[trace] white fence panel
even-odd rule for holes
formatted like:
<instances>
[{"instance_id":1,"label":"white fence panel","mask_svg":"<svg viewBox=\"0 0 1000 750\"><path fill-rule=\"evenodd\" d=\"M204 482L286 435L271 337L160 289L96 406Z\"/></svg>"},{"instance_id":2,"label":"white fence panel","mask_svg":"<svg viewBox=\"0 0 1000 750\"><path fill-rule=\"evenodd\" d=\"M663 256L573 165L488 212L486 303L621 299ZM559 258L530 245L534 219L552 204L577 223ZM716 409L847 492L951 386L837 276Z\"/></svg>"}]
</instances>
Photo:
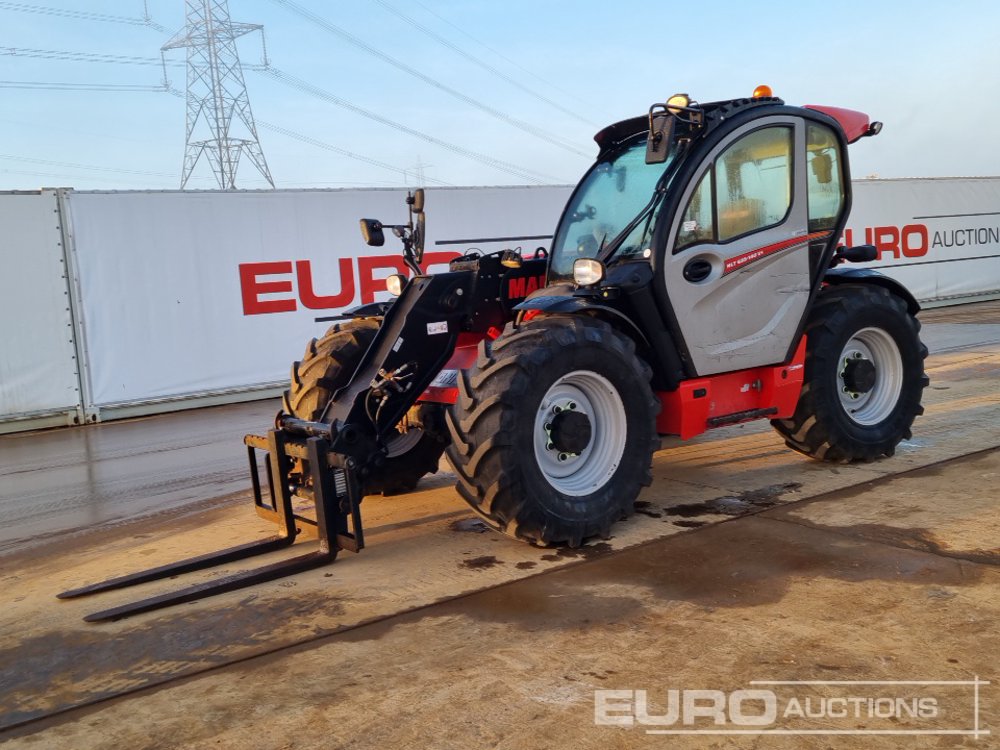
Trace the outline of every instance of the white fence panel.
<instances>
[{"instance_id":1,"label":"white fence panel","mask_svg":"<svg viewBox=\"0 0 1000 750\"><path fill-rule=\"evenodd\" d=\"M384 248L368 248L361 239L357 220L363 216L393 223L406 223L405 190L349 190L333 191L102 193L71 193L68 200L83 301L82 315L87 339L92 404L101 408L233 391L286 382L290 363L301 356L307 339L325 329L312 319L386 296L383 278L402 270L399 242L388 232ZM439 263L472 245L487 251L513 246L547 245L570 188L560 187L433 189L427 190L427 260Z\"/></svg>"},{"instance_id":2,"label":"white fence panel","mask_svg":"<svg viewBox=\"0 0 1000 750\"><path fill-rule=\"evenodd\" d=\"M881 253L879 259L867 265L900 281L922 302L938 302L1000 294L1000 178L945 178L941 179L863 180L854 183L854 204L845 237L847 244L875 244Z\"/></svg>"},{"instance_id":3,"label":"white fence panel","mask_svg":"<svg viewBox=\"0 0 1000 750\"><path fill-rule=\"evenodd\" d=\"M0 348L0 431L7 430L12 422L34 419L33 425L72 423L80 403L74 332L57 198L53 191L0 194ZM44 423L35 418L57 417Z\"/></svg>"}]
</instances>

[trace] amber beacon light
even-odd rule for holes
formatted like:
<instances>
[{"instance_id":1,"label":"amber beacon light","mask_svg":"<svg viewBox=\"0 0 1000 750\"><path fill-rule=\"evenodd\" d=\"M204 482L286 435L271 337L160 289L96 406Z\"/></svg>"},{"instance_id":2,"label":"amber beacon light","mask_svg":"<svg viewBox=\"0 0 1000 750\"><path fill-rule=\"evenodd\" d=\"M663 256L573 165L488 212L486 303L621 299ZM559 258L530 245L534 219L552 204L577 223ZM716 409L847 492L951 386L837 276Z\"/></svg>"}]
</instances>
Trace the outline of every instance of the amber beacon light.
<instances>
[{"instance_id":1,"label":"amber beacon light","mask_svg":"<svg viewBox=\"0 0 1000 750\"><path fill-rule=\"evenodd\" d=\"M756 99L757 98L765 98L772 97L773 93L771 87L768 85L763 84L759 85L754 89L752 97Z\"/></svg>"}]
</instances>

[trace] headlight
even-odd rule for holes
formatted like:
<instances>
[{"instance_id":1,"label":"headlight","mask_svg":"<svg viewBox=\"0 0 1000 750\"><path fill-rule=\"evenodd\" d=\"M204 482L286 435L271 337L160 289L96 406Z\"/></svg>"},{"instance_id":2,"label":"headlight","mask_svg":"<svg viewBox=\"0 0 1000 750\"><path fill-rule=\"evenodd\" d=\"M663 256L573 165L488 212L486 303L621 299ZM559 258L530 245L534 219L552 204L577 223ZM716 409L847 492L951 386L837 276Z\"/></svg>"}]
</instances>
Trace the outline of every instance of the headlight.
<instances>
[{"instance_id":1,"label":"headlight","mask_svg":"<svg viewBox=\"0 0 1000 750\"><path fill-rule=\"evenodd\" d=\"M574 282L580 286L589 286L599 283L605 277L605 268L602 262L596 259L580 258L575 260L573 267L573 274Z\"/></svg>"},{"instance_id":2,"label":"headlight","mask_svg":"<svg viewBox=\"0 0 1000 750\"><path fill-rule=\"evenodd\" d=\"M386 289L391 295L399 297L407 281L407 277L401 274L394 274L386 278Z\"/></svg>"}]
</instances>

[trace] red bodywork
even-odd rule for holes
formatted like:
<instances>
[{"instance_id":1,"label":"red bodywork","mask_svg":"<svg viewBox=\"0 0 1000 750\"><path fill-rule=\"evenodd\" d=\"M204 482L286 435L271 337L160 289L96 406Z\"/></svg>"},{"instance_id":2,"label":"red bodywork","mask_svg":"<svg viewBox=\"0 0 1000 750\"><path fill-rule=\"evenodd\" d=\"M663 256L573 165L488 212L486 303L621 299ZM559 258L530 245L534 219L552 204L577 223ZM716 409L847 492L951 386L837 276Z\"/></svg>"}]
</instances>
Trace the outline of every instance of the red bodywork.
<instances>
[{"instance_id":1,"label":"red bodywork","mask_svg":"<svg viewBox=\"0 0 1000 750\"><path fill-rule=\"evenodd\" d=\"M837 121L846 135L848 143L853 143L868 133L870 125L869 116L861 112L842 108L816 105L804 105L804 108L818 111L831 117Z\"/></svg>"},{"instance_id":2,"label":"red bodywork","mask_svg":"<svg viewBox=\"0 0 1000 750\"><path fill-rule=\"evenodd\" d=\"M662 435L678 435L683 439L689 439L712 428L760 418L781 419L791 417L795 410L803 383L806 340L803 336L792 360L787 364L755 368L683 381L675 391L662 391L657 393L662 406L657 422L657 432ZM481 336L462 334L449 361L442 370L442 374L468 369L475 361ZM451 383L429 386L419 401L452 404L457 403L458 389Z\"/></svg>"}]
</instances>

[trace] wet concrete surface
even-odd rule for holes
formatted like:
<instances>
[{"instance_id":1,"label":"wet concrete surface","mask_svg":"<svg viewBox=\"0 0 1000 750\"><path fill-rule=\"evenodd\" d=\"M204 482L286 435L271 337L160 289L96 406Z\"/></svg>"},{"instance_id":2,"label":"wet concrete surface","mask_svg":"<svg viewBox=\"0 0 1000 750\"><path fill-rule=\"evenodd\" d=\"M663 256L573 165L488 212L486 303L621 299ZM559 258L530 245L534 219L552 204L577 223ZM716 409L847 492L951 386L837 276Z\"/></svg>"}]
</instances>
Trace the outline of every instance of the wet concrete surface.
<instances>
[{"instance_id":1,"label":"wet concrete surface","mask_svg":"<svg viewBox=\"0 0 1000 750\"><path fill-rule=\"evenodd\" d=\"M612 540L579 549L539 550L484 530L455 496L447 473L429 478L418 492L394 498L368 498L364 504L370 544L361 557L345 556L335 566L167 611L100 626L83 625L82 614L176 587L178 582L151 583L137 592L107 595L99 601L54 602L55 591L259 537L272 529L235 501L246 487L242 434L266 426L274 412L271 404L251 404L71 430L0 439L4 507L11 524L0 576L5 599L0 616L0 729L25 721L29 736L44 718L163 685L228 670L247 660L387 622L474 594L566 568L615 558L633 547L686 533L696 538L725 522L741 524L792 508L840 507L840 503L800 502L851 487L869 488L841 501L853 510L844 515L777 517L772 522L839 538L847 545L880 544L907 554L930 554L958 564L992 564L991 545L975 541L978 528L992 529L983 519L995 518L998 484L988 470L962 493L980 498L971 504L949 495L944 507L947 523L928 504L896 502L890 509L865 502L884 478L962 456L1000 445L1000 395L993 372L1000 366L1000 346L986 342L997 328L985 312L985 323L958 324L978 331L970 348L954 348L953 334L938 336L928 367L933 387L924 394L928 410L893 459L855 466L834 466L808 461L786 449L765 422L726 428L686 443L672 443L655 458L653 485L642 494L633 520L616 526ZM120 520L73 529L83 515L64 520L58 511L59 482L30 460L28 446L38 439L46 443L49 457L62 456L77 490L71 513L85 515L85 496L100 497L98 517ZM115 735L122 743L83 737L63 745L63 733L38 734L43 747L195 746L199 743L139 742L135 735ZM86 453L69 433L99 430L101 472L88 471L79 461ZM6 489L8 477L18 476L28 491L35 476L44 507L37 514ZM595 623L619 632L608 612L644 614L617 594ZM199 424L203 440L190 456L177 436ZM139 467L160 462L169 482L143 477ZM27 543L14 541L36 526L51 532ZM250 733L245 747L292 747L286 742L257 742ZM220 467L228 496L214 491L213 472ZM23 465L7 457L10 445L21 445ZM233 570L229 568L195 575L192 584ZM159 442L143 437L143 431L162 427ZM743 553L758 557L768 551L742 546ZM234 707L241 702L227 690L220 691ZM211 709L230 717L228 702ZM750 578L753 588L768 588L767 581ZM400 654L413 654L420 646L405 644ZM934 342L934 324L925 327L927 341ZM781 597L756 604L781 607ZM328 674L342 674L342 665L332 663ZM155 507L159 515L134 522ZM314 741L303 747L340 746ZM112 468L117 456L130 466ZM225 735L225 742L235 742L244 735ZM919 482L935 482L933 472ZM683 600L700 607L720 606Z\"/></svg>"},{"instance_id":2,"label":"wet concrete surface","mask_svg":"<svg viewBox=\"0 0 1000 750\"><path fill-rule=\"evenodd\" d=\"M38 723L28 733L10 734L11 747L85 748L387 748L640 748L664 746L668 740L644 734L643 728L594 725L594 690L645 690L662 695L669 689L746 689L757 680L985 680L977 727L996 733L1000 711L996 681L1000 667L999 559L974 560L871 538L862 520L887 504L897 509L909 504L914 486L925 496L977 491L984 478L1000 472L1000 451L991 451L872 483L865 492L849 489L604 555L583 555L573 565L469 594L185 680ZM945 734L895 737L812 736L766 737L670 737L669 747L706 748L990 747L995 736L970 737ZM972 727L971 710L962 696L939 692L949 710L927 720L798 723L799 729L880 728L929 731ZM949 501L914 509L932 528L946 528L958 517L992 521L996 507L969 512ZM976 549L995 544L995 527L969 528L963 544ZM290 611L309 605L293 594L286 599ZM898 529L906 528L907 519L901 511L894 517ZM822 689L808 686L806 694L815 698Z\"/></svg>"},{"instance_id":3,"label":"wet concrete surface","mask_svg":"<svg viewBox=\"0 0 1000 750\"><path fill-rule=\"evenodd\" d=\"M248 491L246 452L241 443L244 433L266 430L278 408L277 400L267 400L118 422L44 431L30 434L0 436L0 554L44 542L46 537L165 511Z\"/></svg>"}]
</instances>

